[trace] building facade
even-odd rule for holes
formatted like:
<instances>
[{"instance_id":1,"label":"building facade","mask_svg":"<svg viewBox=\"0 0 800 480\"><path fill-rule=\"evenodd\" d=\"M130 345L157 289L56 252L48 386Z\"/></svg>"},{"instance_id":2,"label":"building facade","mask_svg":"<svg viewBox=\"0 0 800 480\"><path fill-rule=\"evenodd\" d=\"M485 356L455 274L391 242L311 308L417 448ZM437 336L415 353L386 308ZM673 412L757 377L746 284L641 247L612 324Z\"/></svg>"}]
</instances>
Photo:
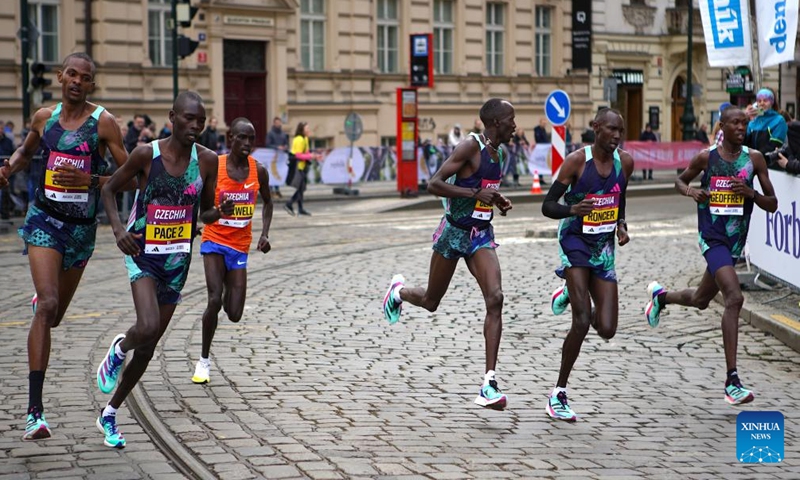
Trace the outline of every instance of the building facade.
<instances>
[{"instance_id":1,"label":"building facade","mask_svg":"<svg viewBox=\"0 0 800 480\"><path fill-rule=\"evenodd\" d=\"M273 117L281 117L291 130L300 121L310 122L317 145L345 145L344 118L353 110L363 117L364 131L358 145L391 144L396 134L396 88L409 85L409 34L434 33L435 87L419 91L420 139L444 137L457 122L469 131L477 117L479 107L489 96L509 99L516 107L518 125L526 129L529 139L543 112L544 97L558 87L572 95L574 124L586 125L594 107L590 99L589 73L570 73L570 1L556 0L194 0L200 11L182 33L201 42L194 53L179 63L179 88L196 90L205 98L209 116L216 116L223 126L238 116L248 116L256 126L261 143ZM62 58L73 51L88 51L98 63L97 88L91 99L108 107L118 118L128 120L136 113L147 113L161 126L172 102L171 37L169 32L170 0L29 0L31 19L41 33L34 45L33 59L57 67ZM21 76L20 41L9 33L0 39L0 84L8 86L0 96L0 118L20 120ZM20 23L19 1L0 13L2 31L15 33ZM90 29L85 27L85 18L91 18ZM56 85L49 88L57 99Z\"/></svg>"}]
</instances>

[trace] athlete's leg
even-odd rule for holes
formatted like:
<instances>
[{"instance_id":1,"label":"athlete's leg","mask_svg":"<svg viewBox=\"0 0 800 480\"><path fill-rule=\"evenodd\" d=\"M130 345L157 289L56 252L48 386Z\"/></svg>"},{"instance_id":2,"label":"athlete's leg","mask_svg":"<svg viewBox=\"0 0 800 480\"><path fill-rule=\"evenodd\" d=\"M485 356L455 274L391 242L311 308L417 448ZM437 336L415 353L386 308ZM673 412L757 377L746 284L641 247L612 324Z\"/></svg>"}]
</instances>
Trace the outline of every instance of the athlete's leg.
<instances>
[{"instance_id":1,"label":"athlete's leg","mask_svg":"<svg viewBox=\"0 0 800 480\"><path fill-rule=\"evenodd\" d=\"M161 327L160 307L158 303L156 280L150 277L145 276L130 284L137 318L134 325L126 332L125 337L119 344L121 351L126 352L153 344L157 341Z\"/></svg>"},{"instance_id":2,"label":"athlete's leg","mask_svg":"<svg viewBox=\"0 0 800 480\"><path fill-rule=\"evenodd\" d=\"M404 287L399 293L401 300L426 309L431 312L436 311L440 302L448 288L459 259L447 259L439 253L434 251L431 258L428 284L427 288L419 287Z\"/></svg>"},{"instance_id":3,"label":"athlete's leg","mask_svg":"<svg viewBox=\"0 0 800 480\"><path fill-rule=\"evenodd\" d=\"M600 336L605 339L610 339L614 337L618 323L618 286L616 282L604 280L593 275L590 278L589 286L591 297L595 303L595 309L591 314L593 318L592 324L595 328Z\"/></svg>"},{"instance_id":4,"label":"athlete's leg","mask_svg":"<svg viewBox=\"0 0 800 480\"><path fill-rule=\"evenodd\" d=\"M470 271L477 281L483 294L486 307L486 314L484 324L484 330L486 361L486 371L495 370L497 361L502 330L502 310L504 298L502 287L500 266L495 249L483 248L478 250L475 254L467 259L467 265Z\"/></svg>"},{"instance_id":5,"label":"athlete's leg","mask_svg":"<svg viewBox=\"0 0 800 480\"><path fill-rule=\"evenodd\" d=\"M202 317L202 341L201 358L209 358L210 348L218 323L218 315L222 305L222 299L224 280L226 273L226 268L223 255L208 253L203 255L203 259L207 286L208 299L207 306Z\"/></svg>"},{"instance_id":6,"label":"athlete's leg","mask_svg":"<svg viewBox=\"0 0 800 480\"><path fill-rule=\"evenodd\" d=\"M144 280L153 280L146 278L133 283L132 287L139 285L134 291L134 303L138 312L141 304L137 302L137 296L149 314L154 316L157 323L154 336L148 337L144 343L135 344L133 357L128 363L122 374L122 378L109 404L109 405L117 410L144 373L154 353L155 347L168 326L177 305L173 304L157 305L155 284L153 282L151 288L146 284L138 285ZM154 312L152 308L151 301L156 302ZM142 330L149 331L150 323ZM130 335L131 329L126 335Z\"/></svg>"},{"instance_id":7,"label":"athlete's leg","mask_svg":"<svg viewBox=\"0 0 800 480\"><path fill-rule=\"evenodd\" d=\"M247 271L245 268L229 270L225 275L224 286L225 293L224 298L224 304L225 310L230 321L237 322L241 319L245 303L247 283Z\"/></svg>"},{"instance_id":8,"label":"athlete's leg","mask_svg":"<svg viewBox=\"0 0 800 480\"><path fill-rule=\"evenodd\" d=\"M670 291L666 292L664 305L674 304L692 307L702 310L706 309L711 301L720 290L715 279L708 270L706 270L697 288L689 288L677 291Z\"/></svg>"},{"instance_id":9,"label":"athlete's leg","mask_svg":"<svg viewBox=\"0 0 800 480\"><path fill-rule=\"evenodd\" d=\"M50 329L57 325L61 308L59 303L60 285L63 255L55 249L42 247L28 246L28 254L32 279L38 300L37 307L30 328L28 338L28 350L29 370L34 371L45 371L49 362L51 339Z\"/></svg>"},{"instance_id":10,"label":"athlete's leg","mask_svg":"<svg viewBox=\"0 0 800 480\"><path fill-rule=\"evenodd\" d=\"M571 267L564 270L572 309L572 324L563 344L562 349L562 360L557 383L557 387L566 388L569 375L578 356L584 339L590 327L591 319L591 301L589 293L590 271L586 268Z\"/></svg>"},{"instance_id":11,"label":"athlete's leg","mask_svg":"<svg viewBox=\"0 0 800 480\"><path fill-rule=\"evenodd\" d=\"M736 369L739 317L743 304L744 300L738 277L734 268L730 266L725 266L716 271L715 278L718 286L722 293L724 304L724 310L721 323L723 338L723 343L727 368L729 372Z\"/></svg>"}]
</instances>

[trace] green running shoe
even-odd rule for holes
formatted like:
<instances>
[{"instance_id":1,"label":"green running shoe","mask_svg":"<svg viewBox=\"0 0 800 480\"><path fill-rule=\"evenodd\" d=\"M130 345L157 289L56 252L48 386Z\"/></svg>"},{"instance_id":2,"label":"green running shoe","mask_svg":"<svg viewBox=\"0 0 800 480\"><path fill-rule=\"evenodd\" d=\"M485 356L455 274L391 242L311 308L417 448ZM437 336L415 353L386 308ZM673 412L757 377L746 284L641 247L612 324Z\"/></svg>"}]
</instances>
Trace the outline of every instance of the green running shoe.
<instances>
[{"instance_id":1,"label":"green running shoe","mask_svg":"<svg viewBox=\"0 0 800 480\"><path fill-rule=\"evenodd\" d=\"M51 431L43 413L36 407L32 407L28 413L25 432L22 438L23 441L28 441L44 439L51 437Z\"/></svg>"},{"instance_id":2,"label":"green running shoe","mask_svg":"<svg viewBox=\"0 0 800 480\"><path fill-rule=\"evenodd\" d=\"M658 295L665 292L665 288L658 283L658 282L654 281L648 285L647 290L651 299L648 303L645 309L645 315L649 325L654 328L658 326L660 319L660 314L664 307L658 299Z\"/></svg>"},{"instance_id":3,"label":"green running shoe","mask_svg":"<svg viewBox=\"0 0 800 480\"><path fill-rule=\"evenodd\" d=\"M566 283L560 287L553 292L551 298L551 309L554 315L560 315L564 313L566 309L570 302L567 288Z\"/></svg>"},{"instance_id":4,"label":"green running shoe","mask_svg":"<svg viewBox=\"0 0 800 480\"><path fill-rule=\"evenodd\" d=\"M104 441L105 445L112 448L123 449L126 445L126 441L122 434L119 431L116 422L116 417L112 415L102 416L102 409L100 416L97 418L96 425L100 431L105 436Z\"/></svg>"},{"instance_id":5,"label":"green running shoe","mask_svg":"<svg viewBox=\"0 0 800 480\"><path fill-rule=\"evenodd\" d=\"M399 289L403 288L405 280L403 276L399 274L392 276L389 289L388 289L383 301L383 310L385 318L390 324L394 324L399 320L402 309L402 303L395 300L394 292Z\"/></svg>"},{"instance_id":6,"label":"green running shoe","mask_svg":"<svg viewBox=\"0 0 800 480\"><path fill-rule=\"evenodd\" d=\"M725 398L728 403L732 405L736 405L748 403L754 400L754 395L752 391L743 387L738 377L734 377L725 387Z\"/></svg>"},{"instance_id":7,"label":"green running shoe","mask_svg":"<svg viewBox=\"0 0 800 480\"><path fill-rule=\"evenodd\" d=\"M546 411L551 418L564 421L573 422L577 420L577 415L569 406L566 392L561 391L556 395L551 395L546 406Z\"/></svg>"}]
</instances>

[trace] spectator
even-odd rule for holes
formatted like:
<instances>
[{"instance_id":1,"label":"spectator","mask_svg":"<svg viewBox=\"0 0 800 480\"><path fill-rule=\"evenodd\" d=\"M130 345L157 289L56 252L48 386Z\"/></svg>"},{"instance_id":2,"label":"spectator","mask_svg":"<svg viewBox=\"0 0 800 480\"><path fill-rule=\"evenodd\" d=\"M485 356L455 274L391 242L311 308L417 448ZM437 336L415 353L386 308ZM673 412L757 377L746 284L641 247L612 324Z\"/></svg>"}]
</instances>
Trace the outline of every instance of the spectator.
<instances>
[{"instance_id":1,"label":"spectator","mask_svg":"<svg viewBox=\"0 0 800 480\"><path fill-rule=\"evenodd\" d=\"M480 134L483 132L483 128L484 128L483 124L479 118L475 118L473 129L470 131L474 133Z\"/></svg>"},{"instance_id":2,"label":"spectator","mask_svg":"<svg viewBox=\"0 0 800 480\"><path fill-rule=\"evenodd\" d=\"M460 124L455 124L453 128L450 132L448 136L448 146L451 151L462 141L466 138L465 137L461 129Z\"/></svg>"},{"instance_id":3,"label":"spectator","mask_svg":"<svg viewBox=\"0 0 800 480\"><path fill-rule=\"evenodd\" d=\"M273 124L270 130L267 134L266 143L266 148L273 148L280 151L288 152L289 144L288 134L283 131L281 118L276 116L273 120ZM279 185L270 186L271 192L271 196L274 198L282 198Z\"/></svg>"},{"instance_id":4,"label":"spectator","mask_svg":"<svg viewBox=\"0 0 800 480\"><path fill-rule=\"evenodd\" d=\"M800 174L800 159L797 158L800 156L800 121L791 121L787 126L787 146L788 148L787 155L778 154L777 164L788 173L797 175Z\"/></svg>"},{"instance_id":5,"label":"spectator","mask_svg":"<svg viewBox=\"0 0 800 480\"><path fill-rule=\"evenodd\" d=\"M12 144L16 145L14 130L15 124L11 121L7 122L4 127L3 130L5 134L12 142Z\"/></svg>"},{"instance_id":6,"label":"spectator","mask_svg":"<svg viewBox=\"0 0 800 480\"><path fill-rule=\"evenodd\" d=\"M639 141L646 141L657 142L658 140L657 135L652 131L652 127L649 123L645 125L645 130L640 134ZM643 169L643 180L653 180L653 169Z\"/></svg>"},{"instance_id":7,"label":"spectator","mask_svg":"<svg viewBox=\"0 0 800 480\"><path fill-rule=\"evenodd\" d=\"M290 215L294 216L293 203L298 203L298 215L312 215L305 210L303 205L304 193L307 181L308 161L318 159L317 155L310 152L310 145L309 138L311 131L307 122L300 122L296 128L295 135L292 142L291 153L297 160L297 168L291 183L296 190L290 201L283 206Z\"/></svg>"},{"instance_id":8,"label":"spectator","mask_svg":"<svg viewBox=\"0 0 800 480\"><path fill-rule=\"evenodd\" d=\"M217 129L218 120L214 117L210 118L208 125L201 135L198 143L215 152L219 152L220 146L219 137L220 135Z\"/></svg>"},{"instance_id":9,"label":"spectator","mask_svg":"<svg viewBox=\"0 0 800 480\"><path fill-rule=\"evenodd\" d=\"M172 127L172 123L168 120L167 120L164 125L164 126L159 133L158 139L162 139L167 138L171 136Z\"/></svg>"},{"instance_id":10,"label":"spectator","mask_svg":"<svg viewBox=\"0 0 800 480\"><path fill-rule=\"evenodd\" d=\"M507 170L504 174L504 178L508 171L511 171L513 181L512 186L516 187L520 186L519 179L519 164L527 159L526 152L529 145L522 128L518 127L512 137L509 159L507 163Z\"/></svg>"},{"instance_id":11,"label":"spectator","mask_svg":"<svg viewBox=\"0 0 800 480\"><path fill-rule=\"evenodd\" d=\"M140 144L140 139L142 132L146 126L145 116L141 114L136 114L134 117L133 122L128 125L128 131L124 138L124 146L129 154L134 148Z\"/></svg>"},{"instance_id":12,"label":"spectator","mask_svg":"<svg viewBox=\"0 0 800 480\"><path fill-rule=\"evenodd\" d=\"M540 118L539 125L534 128L534 142L537 144L546 143L550 143L550 136L546 130L547 122L544 118Z\"/></svg>"},{"instance_id":13,"label":"spectator","mask_svg":"<svg viewBox=\"0 0 800 480\"><path fill-rule=\"evenodd\" d=\"M710 142L707 131L707 124L702 124L699 128L696 133L696 139L701 142L705 146L709 146Z\"/></svg>"},{"instance_id":14,"label":"spectator","mask_svg":"<svg viewBox=\"0 0 800 480\"><path fill-rule=\"evenodd\" d=\"M12 201L11 196L13 193L15 175L12 175L8 180L8 185L4 188L0 189L0 219L6 220L10 218L10 212L12 208ZM0 132L0 164L11 157L15 150L14 144L11 138L6 135L5 131Z\"/></svg>"},{"instance_id":15,"label":"spectator","mask_svg":"<svg viewBox=\"0 0 800 480\"><path fill-rule=\"evenodd\" d=\"M787 131L787 123L777 110L774 91L769 88L761 88L757 94L755 107L749 104L745 112L750 119L745 140L745 145L762 153L766 154L782 146L786 139Z\"/></svg>"}]
</instances>

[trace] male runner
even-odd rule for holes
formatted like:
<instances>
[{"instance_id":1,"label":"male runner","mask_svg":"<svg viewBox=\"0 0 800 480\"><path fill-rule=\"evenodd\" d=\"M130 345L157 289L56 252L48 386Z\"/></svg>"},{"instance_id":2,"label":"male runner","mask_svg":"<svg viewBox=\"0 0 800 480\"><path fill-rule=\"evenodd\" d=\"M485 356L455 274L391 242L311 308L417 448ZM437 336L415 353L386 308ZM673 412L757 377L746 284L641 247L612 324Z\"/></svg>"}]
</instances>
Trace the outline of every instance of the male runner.
<instances>
[{"instance_id":1,"label":"male runner","mask_svg":"<svg viewBox=\"0 0 800 480\"><path fill-rule=\"evenodd\" d=\"M475 404L502 411L507 406L507 396L500 391L495 374L502 328L503 297L500 266L497 258L492 225L493 207L497 206L503 216L512 208L511 202L498 192L502 176L503 156L499 145L508 142L516 129L514 108L509 102L493 97L480 108L480 117L485 126L484 134L472 133L458 145L429 182L428 191L432 194L447 198L446 213L433 236L433 248L427 289L405 287L403 275L395 275L384 298L383 307L385 317L391 324L399 321L403 300L434 313L446 292L459 260L463 257L471 273L476 279L483 294L487 311L484 323L485 351L485 377Z\"/></svg>"},{"instance_id":2,"label":"male runner","mask_svg":"<svg viewBox=\"0 0 800 480\"><path fill-rule=\"evenodd\" d=\"M736 365L739 315L744 301L739 282L734 266L745 245L754 203L768 212L776 212L778 204L763 155L743 145L748 122L747 115L740 109L731 105L722 111L719 123L724 137L721 144L716 144L694 156L688 168L676 179L675 186L678 192L693 199L697 204L700 248L707 264L707 268L697 288L669 292L657 282L651 282L647 288L651 299L646 306L645 315L651 327L658 326L661 312L669 303L705 309L718 292L722 292L724 307L721 324L727 371L724 391L726 401L733 405L751 402L754 398L753 392L743 387L738 375ZM701 188L693 188L688 184L702 173ZM753 188L753 179L757 174L763 195Z\"/></svg>"},{"instance_id":3,"label":"male runner","mask_svg":"<svg viewBox=\"0 0 800 480\"><path fill-rule=\"evenodd\" d=\"M127 332L116 336L97 371L97 383L103 394L114 391L127 352L134 352L115 393L96 421L97 426L105 436L104 445L115 448L123 448L126 442L116 425L116 411L146 370L157 343L165 331L180 300L190 265L192 240L195 233L198 214L205 224L216 222L224 215L233 215L233 201L227 200L218 207L214 205L214 187L216 183L218 160L216 153L196 143L205 123L206 112L201 98L196 92L181 92L174 101L169 117L174 127L171 137L137 147L132 151L128 162L115 172L101 191L106 211L117 211L115 196L122 185L137 177L139 188L126 229L115 215L109 218L119 248L124 253L137 317L136 322Z\"/></svg>"},{"instance_id":4,"label":"male runner","mask_svg":"<svg viewBox=\"0 0 800 480\"><path fill-rule=\"evenodd\" d=\"M42 396L45 374L49 361L51 342L51 329L59 325L73 297L95 245L97 208L99 201L99 187L106 182L104 156L108 150L119 167L127 160L119 126L113 116L101 106L87 101L95 86L94 80L96 69L94 61L84 53L72 53L65 58L57 75L61 90L61 102L54 106L42 108L34 114L30 131L22 144L0 169L0 188L4 187L11 175L27 168L41 145L45 161L40 163L43 173L38 174L40 181L24 223L19 232L25 244L36 294L33 303L35 311L28 338L29 384L29 400L26 429L22 440L45 439L52 435L44 416Z\"/></svg>"},{"instance_id":5,"label":"male runner","mask_svg":"<svg viewBox=\"0 0 800 480\"><path fill-rule=\"evenodd\" d=\"M590 326L594 326L601 338L610 339L615 335L618 319L618 288L615 267L615 234L621 247L629 241L625 219L626 188L634 167L633 159L627 152L619 150L618 146L624 133L624 122L619 112L611 109L601 109L592 123L596 142L567 156L542 206L542 212L547 217L561 220L559 228L559 252L562 264L556 271L557 276L566 279L566 285L554 293L552 305L554 314L563 314L567 304L572 304L572 324L563 344L561 367L556 385L549 397L546 409L551 418L575 422L577 416L567 403L567 381ZM557 203L563 195L566 204ZM592 301L596 306L593 311Z\"/></svg>"},{"instance_id":6,"label":"male runner","mask_svg":"<svg viewBox=\"0 0 800 480\"><path fill-rule=\"evenodd\" d=\"M219 155L219 160L215 198L221 203L227 199L234 202L234 211L232 216L223 216L220 220L204 227L200 252L203 256L208 294L208 304L202 318L202 351L192 379L194 383L202 384L210 382L210 347L217 327L219 310L223 307L230 321L237 322L242 318L246 294L248 254L252 238L252 219L255 209L256 197L259 192L264 203L262 211L262 231L256 248L266 254L271 248L268 235L273 213L273 206L268 171L249 154L255 141L255 129L247 118L235 118L231 124L228 134L229 155Z\"/></svg>"}]
</instances>

